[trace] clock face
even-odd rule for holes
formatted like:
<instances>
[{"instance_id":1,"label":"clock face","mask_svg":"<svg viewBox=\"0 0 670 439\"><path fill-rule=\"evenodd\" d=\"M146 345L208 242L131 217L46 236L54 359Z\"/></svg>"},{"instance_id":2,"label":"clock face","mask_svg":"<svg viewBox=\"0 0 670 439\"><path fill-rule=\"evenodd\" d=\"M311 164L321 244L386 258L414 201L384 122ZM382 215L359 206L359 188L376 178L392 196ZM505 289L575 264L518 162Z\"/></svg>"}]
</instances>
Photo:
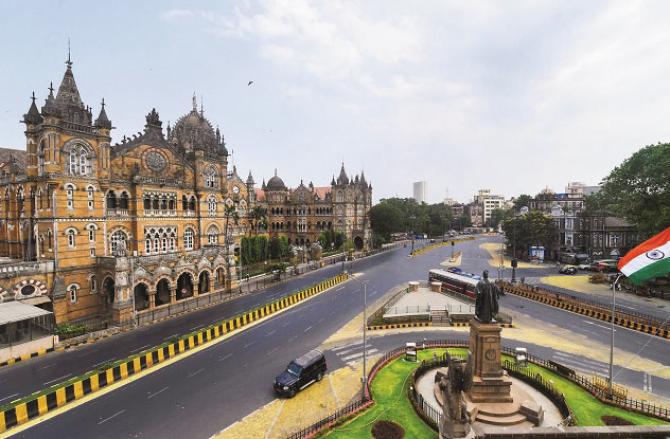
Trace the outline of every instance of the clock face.
<instances>
[{"instance_id":1,"label":"clock face","mask_svg":"<svg viewBox=\"0 0 670 439\"><path fill-rule=\"evenodd\" d=\"M159 172L165 169L166 165L167 165L167 161L164 156L160 153L156 151L151 151L146 154L145 158L146 164L152 171Z\"/></svg>"},{"instance_id":2,"label":"clock face","mask_svg":"<svg viewBox=\"0 0 670 439\"><path fill-rule=\"evenodd\" d=\"M238 186L234 186L232 190L233 190L233 193L238 194L239 194L240 190Z\"/></svg>"},{"instance_id":3,"label":"clock face","mask_svg":"<svg viewBox=\"0 0 670 439\"><path fill-rule=\"evenodd\" d=\"M485 351L485 358L490 361L492 361L496 359L496 351L493 349L487 349L489 350Z\"/></svg>"}]
</instances>

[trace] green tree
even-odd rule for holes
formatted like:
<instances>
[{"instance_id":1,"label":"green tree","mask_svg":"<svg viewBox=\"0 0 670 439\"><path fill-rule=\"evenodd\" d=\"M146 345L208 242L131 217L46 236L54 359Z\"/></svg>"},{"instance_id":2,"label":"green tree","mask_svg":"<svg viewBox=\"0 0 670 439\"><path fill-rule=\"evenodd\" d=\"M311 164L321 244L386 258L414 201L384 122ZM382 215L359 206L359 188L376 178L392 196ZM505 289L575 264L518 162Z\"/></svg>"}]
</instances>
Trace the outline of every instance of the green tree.
<instances>
[{"instance_id":1,"label":"green tree","mask_svg":"<svg viewBox=\"0 0 670 439\"><path fill-rule=\"evenodd\" d=\"M491 218L487 222L488 227L497 228L500 223L505 220L510 219L513 215L512 209L503 209L495 208L491 213Z\"/></svg>"},{"instance_id":2,"label":"green tree","mask_svg":"<svg viewBox=\"0 0 670 439\"><path fill-rule=\"evenodd\" d=\"M336 232L334 241L335 247L335 248L339 250L341 248L345 241L345 235L341 232Z\"/></svg>"},{"instance_id":3,"label":"green tree","mask_svg":"<svg viewBox=\"0 0 670 439\"><path fill-rule=\"evenodd\" d=\"M557 238L557 228L552 218L544 215L542 212L532 211L527 214L505 220L502 223L502 228L505 234L508 248L516 251L515 257L526 258L530 246L542 246L547 250L552 248Z\"/></svg>"},{"instance_id":4,"label":"green tree","mask_svg":"<svg viewBox=\"0 0 670 439\"><path fill-rule=\"evenodd\" d=\"M514 201L514 211L518 212L522 207L530 207L530 203L533 199L533 197L527 194L520 194Z\"/></svg>"},{"instance_id":5,"label":"green tree","mask_svg":"<svg viewBox=\"0 0 670 439\"><path fill-rule=\"evenodd\" d=\"M390 235L393 233L404 232L403 211L397 206L395 206L390 203L382 202L370 208L369 214L371 226L373 230L387 241L390 240Z\"/></svg>"},{"instance_id":6,"label":"green tree","mask_svg":"<svg viewBox=\"0 0 670 439\"><path fill-rule=\"evenodd\" d=\"M650 236L659 232L670 226L670 143L660 143L642 148L618 166L604 179L601 191L594 196L586 197L587 210L613 214L624 218L636 226L643 236Z\"/></svg>"},{"instance_id":7,"label":"green tree","mask_svg":"<svg viewBox=\"0 0 670 439\"><path fill-rule=\"evenodd\" d=\"M258 234L260 230L264 230L267 226L267 209L259 206L255 206L249 213L249 223L250 221L249 233L251 236L252 231Z\"/></svg>"}]
</instances>

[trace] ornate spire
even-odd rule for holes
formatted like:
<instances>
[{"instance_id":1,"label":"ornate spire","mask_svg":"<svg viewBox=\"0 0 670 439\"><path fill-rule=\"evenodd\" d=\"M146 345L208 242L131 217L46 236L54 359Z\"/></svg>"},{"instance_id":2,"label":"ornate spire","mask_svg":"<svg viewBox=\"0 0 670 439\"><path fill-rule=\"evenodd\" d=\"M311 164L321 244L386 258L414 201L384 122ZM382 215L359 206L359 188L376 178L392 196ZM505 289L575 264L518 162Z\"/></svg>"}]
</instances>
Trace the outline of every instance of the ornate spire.
<instances>
[{"instance_id":1,"label":"ornate spire","mask_svg":"<svg viewBox=\"0 0 670 439\"><path fill-rule=\"evenodd\" d=\"M252 175L251 170L250 170L246 181L247 185L253 185L255 183Z\"/></svg>"},{"instance_id":2,"label":"ornate spire","mask_svg":"<svg viewBox=\"0 0 670 439\"><path fill-rule=\"evenodd\" d=\"M39 112L35 103L35 95L33 90L31 98L32 102L30 107L28 113L24 115L24 123L28 124L28 123L36 125L42 122L43 119Z\"/></svg>"},{"instance_id":3,"label":"ornate spire","mask_svg":"<svg viewBox=\"0 0 670 439\"><path fill-rule=\"evenodd\" d=\"M68 58L66 62L66 63L69 69L72 65L71 58L71 53L70 40L68 37Z\"/></svg>"},{"instance_id":4,"label":"ornate spire","mask_svg":"<svg viewBox=\"0 0 670 439\"><path fill-rule=\"evenodd\" d=\"M336 185L336 181L334 175L334 173L332 178L331 185L331 186L335 186Z\"/></svg>"},{"instance_id":5,"label":"ornate spire","mask_svg":"<svg viewBox=\"0 0 670 439\"><path fill-rule=\"evenodd\" d=\"M204 117L204 99L202 95L201 95L200 112L201 117Z\"/></svg>"},{"instance_id":6,"label":"ornate spire","mask_svg":"<svg viewBox=\"0 0 670 439\"><path fill-rule=\"evenodd\" d=\"M349 183L349 179L347 175L344 167L344 163L342 161L341 169L340 173L337 179L337 184L340 185L345 185Z\"/></svg>"},{"instance_id":7,"label":"ornate spire","mask_svg":"<svg viewBox=\"0 0 670 439\"><path fill-rule=\"evenodd\" d=\"M364 170L361 171L360 179L360 183L364 185L366 184L366 182L364 174Z\"/></svg>"},{"instance_id":8,"label":"ornate spire","mask_svg":"<svg viewBox=\"0 0 670 439\"><path fill-rule=\"evenodd\" d=\"M112 129L112 125L111 122L108 117L105 110L105 103L104 98L102 98L101 105L101 109L99 114L96 120L95 121L95 126L99 128L102 128L110 130Z\"/></svg>"},{"instance_id":9,"label":"ornate spire","mask_svg":"<svg viewBox=\"0 0 670 439\"><path fill-rule=\"evenodd\" d=\"M195 91L193 92L192 103L193 107L193 111L197 113L197 100Z\"/></svg>"},{"instance_id":10,"label":"ornate spire","mask_svg":"<svg viewBox=\"0 0 670 439\"><path fill-rule=\"evenodd\" d=\"M263 177L261 189L264 191L265 191L266 187L266 183L264 178Z\"/></svg>"}]
</instances>

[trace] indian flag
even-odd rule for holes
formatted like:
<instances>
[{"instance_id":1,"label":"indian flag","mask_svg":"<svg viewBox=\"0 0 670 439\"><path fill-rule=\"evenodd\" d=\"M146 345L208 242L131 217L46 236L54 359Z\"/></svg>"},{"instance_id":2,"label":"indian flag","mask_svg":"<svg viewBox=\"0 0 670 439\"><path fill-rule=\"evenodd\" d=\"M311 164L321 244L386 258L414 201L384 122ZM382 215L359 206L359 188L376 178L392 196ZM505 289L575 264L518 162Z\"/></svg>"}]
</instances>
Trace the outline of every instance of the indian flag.
<instances>
[{"instance_id":1,"label":"indian flag","mask_svg":"<svg viewBox=\"0 0 670 439\"><path fill-rule=\"evenodd\" d=\"M644 242L628 252L618 263L618 269L634 283L639 284L656 277L663 276L670 273L670 227L666 230Z\"/></svg>"}]
</instances>

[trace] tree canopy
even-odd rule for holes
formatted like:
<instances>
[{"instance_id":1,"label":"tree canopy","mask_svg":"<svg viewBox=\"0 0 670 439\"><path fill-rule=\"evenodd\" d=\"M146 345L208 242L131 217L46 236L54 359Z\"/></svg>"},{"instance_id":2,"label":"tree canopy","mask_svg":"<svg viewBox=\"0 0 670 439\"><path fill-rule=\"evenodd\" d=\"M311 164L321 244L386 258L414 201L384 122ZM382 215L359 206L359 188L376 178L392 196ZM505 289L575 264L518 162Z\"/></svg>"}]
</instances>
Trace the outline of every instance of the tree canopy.
<instances>
[{"instance_id":1,"label":"tree canopy","mask_svg":"<svg viewBox=\"0 0 670 439\"><path fill-rule=\"evenodd\" d=\"M515 257L526 257L530 246L535 245L544 246L545 249L551 249L556 240L558 232L553 219L538 211L532 211L527 214L511 218L502 222L502 228L505 234L508 247L516 251Z\"/></svg>"},{"instance_id":2,"label":"tree canopy","mask_svg":"<svg viewBox=\"0 0 670 439\"><path fill-rule=\"evenodd\" d=\"M642 234L648 236L655 234L670 226L670 144L666 143L643 147L618 166L604 179L601 191L593 196L587 198L587 209L595 211L610 213L624 218L635 225Z\"/></svg>"},{"instance_id":3,"label":"tree canopy","mask_svg":"<svg viewBox=\"0 0 670 439\"><path fill-rule=\"evenodd\" d=\"M418 203L412 198L390 198L384 199L370 209L370 221L374 232L385 240L389 240L391 233L401 233L412 232L437 236L452 227L453 214L450 207L443 203L430 204Z\"/></svg>"}]
</instances>

